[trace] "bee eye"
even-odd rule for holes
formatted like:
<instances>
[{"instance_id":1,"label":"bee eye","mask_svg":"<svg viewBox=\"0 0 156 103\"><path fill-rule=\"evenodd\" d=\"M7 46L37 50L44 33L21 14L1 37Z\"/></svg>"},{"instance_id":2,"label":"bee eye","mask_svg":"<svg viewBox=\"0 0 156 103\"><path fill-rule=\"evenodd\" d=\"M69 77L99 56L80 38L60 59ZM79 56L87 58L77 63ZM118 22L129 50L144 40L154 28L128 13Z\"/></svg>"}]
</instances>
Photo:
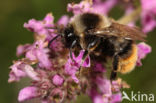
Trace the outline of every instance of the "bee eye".
<instances>
[{"instance_id":1,"label":"bee eye","mask_svg":"<svg viewBox=\"0 0 156 103\"><path fill-rule=\"evenodd\" d=\"M89 34L88 33L85 37L85 41L87 45L87 48L90 49L96 46L98 41L99 41L99 37L98 39L95 35Z\"/></svg>"},{"instance_id":2,"label":"bee eye","mask_svg":"<svg viewBox=\"0 0 156 103\"><path fill-rule=\"evenodd\" d=\"M70 28L66 28L64 31L64 34L65 38L70 37L74 35L74 31L72 27L68 27Z\"/></svg>"},{"instance_id":3,"label":"bee eye","mask_svg":"<svg viewBox=\"0 0 156 103\"><path fill-rule=\"evenodd\" d=\"M72 44L76 39L76 42L78 38L75 34L73 28L66 28L64 32L64 36L65 42L66 47L70 48Z\"/></svg>"},{"instance_id":4,"label":"bee eye","mask_svg":"<svg viewBox=\"0 0 156 103\"><path fill-rule=\"evenodd\" d=\"M90 43L90 48L94 47L96 45L97 41L92 41L94 42Z\"/></svg>"},{"instance_id":5,"label":"bee eye","mask_svg":"<svg viewBox=\"0 0 156 103\"><path fill-rule=\"evenodd\" d=\"M67 37L69 37L73 36L73 33L69 33L68 35L67 33Z\"/></svg>"}]
</instances>

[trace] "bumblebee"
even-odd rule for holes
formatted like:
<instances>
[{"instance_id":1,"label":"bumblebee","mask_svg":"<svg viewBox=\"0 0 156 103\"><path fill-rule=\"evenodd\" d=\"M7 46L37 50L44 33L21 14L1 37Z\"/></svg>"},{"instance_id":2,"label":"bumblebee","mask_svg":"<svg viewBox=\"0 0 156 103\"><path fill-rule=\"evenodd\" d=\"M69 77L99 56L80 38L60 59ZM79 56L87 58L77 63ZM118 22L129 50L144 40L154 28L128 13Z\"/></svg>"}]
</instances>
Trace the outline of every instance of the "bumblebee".
<instances>
[{"instance_id":1,"label":"bumblebee","mask_svg":"<svg viewBox=\"0 0 156 103\"><path fill-rule=\"evenodd\" d=\"M70 49L70 54L75 48L79 48L79 50L85 50L85 52L83 56L83 60L85 59L87 55L89 55L97 58L102 61L107 58L112 58L113 62L112 65L113 67L110 78L112 80L116 78L118 72L125 74L133 70L135 67L138 55L137 52L136 40L139 40L144 41L145 36L143 32L136 27L130 27L126 25L120 24L115 21L108 18L107 17L100 14L92 13L82 13L84 14L75 15L64 29L60 31L60 35L57 36L50 41L50 45L57 37L62 36L65 42L65 46ZM72 59L72 54L71 57Z\"/></svg>"}]
</instances>

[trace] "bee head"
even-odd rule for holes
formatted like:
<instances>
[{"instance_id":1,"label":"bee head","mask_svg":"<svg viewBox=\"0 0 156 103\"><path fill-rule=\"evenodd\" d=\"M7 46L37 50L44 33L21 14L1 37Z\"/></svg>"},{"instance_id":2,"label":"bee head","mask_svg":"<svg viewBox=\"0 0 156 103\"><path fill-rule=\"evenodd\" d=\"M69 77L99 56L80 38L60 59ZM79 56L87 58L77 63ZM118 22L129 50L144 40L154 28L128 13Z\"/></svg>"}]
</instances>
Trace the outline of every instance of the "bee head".
<instances>
[{"instance_id":1,"label":"bee head","mask_svg":"<svg viewBox=\"0 0 156 103\"><path fill-rule=\"evenodd\" d=\"M73 48L77 43L78 45L79 37L75 34L73 26L67 26L63 31L62 36L65 42L65 46L68 48Z\"/></svg>"}]
</instances>

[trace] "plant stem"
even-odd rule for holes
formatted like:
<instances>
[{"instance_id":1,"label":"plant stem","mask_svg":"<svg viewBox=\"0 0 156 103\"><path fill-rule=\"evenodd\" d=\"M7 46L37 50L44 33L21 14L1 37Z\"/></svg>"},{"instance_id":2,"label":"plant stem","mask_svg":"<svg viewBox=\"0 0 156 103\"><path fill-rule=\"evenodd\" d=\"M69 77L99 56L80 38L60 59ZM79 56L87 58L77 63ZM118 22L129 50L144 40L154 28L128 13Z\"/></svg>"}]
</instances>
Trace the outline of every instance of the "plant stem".
<instances>
[{"instance_id":1,"label":"plant stem","mask_svg":"<svg viewBox=\"0 0 156 103\"><path fill-rule=\"evenodd\" d=\"M131 13L122 17L118 20L117 21L118 23L123 24L127 24L138 19L140 15L141 11L141 7L139 7Z\"/></svg>"}]
</instances>

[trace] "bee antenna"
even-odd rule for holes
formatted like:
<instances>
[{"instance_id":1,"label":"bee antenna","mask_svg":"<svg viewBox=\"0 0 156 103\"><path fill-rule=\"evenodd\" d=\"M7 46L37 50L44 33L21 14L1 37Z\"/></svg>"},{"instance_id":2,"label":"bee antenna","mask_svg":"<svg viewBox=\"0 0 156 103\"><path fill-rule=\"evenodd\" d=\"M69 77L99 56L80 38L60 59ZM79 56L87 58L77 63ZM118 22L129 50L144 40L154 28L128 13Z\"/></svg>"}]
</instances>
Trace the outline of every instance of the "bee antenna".
<instances>
[{"instance_id":1,"label":"bee antenna","mask_svg":"<svg viewBox=\"0 0 156 103\"><path fill-rule=\"evenodd\" d=\"M54 40L55 40L62 35L58 35L56 36L52 39L50 41L48 44L48 48L50 48L50 46Z\"/></svg>"}]
</instances>

